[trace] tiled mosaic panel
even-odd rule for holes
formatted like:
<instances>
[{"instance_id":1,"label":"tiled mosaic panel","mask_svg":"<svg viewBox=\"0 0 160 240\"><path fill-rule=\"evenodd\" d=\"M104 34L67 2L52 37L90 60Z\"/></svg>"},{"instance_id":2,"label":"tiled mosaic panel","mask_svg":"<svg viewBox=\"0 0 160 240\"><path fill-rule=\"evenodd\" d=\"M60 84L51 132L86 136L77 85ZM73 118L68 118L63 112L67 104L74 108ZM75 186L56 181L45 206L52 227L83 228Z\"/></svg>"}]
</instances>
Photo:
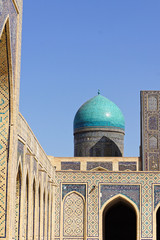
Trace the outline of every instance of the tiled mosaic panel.
<instances>
[{"instance_id":1,"label":"tiled mosaic panel","mask_svg":"<svg viewBox=\"0 0 160 240\"><path fill-rule=\"evenodd\" d=\"M157 130L158 128L158 121L157 116L151 116L150 118L149 116L148 123L149 130Z\"/></svg>"},{"instance_id":2,"label":"tiled mosaic panel","mask_svg":"<svg viewBox=\"0 0 160 240\"><path fill-rule=\"evenodd\" d=\"M11 36L11 42L12 46L11 50L12 56L12 64L13 68L12 69L12 73L14 77L15 80L15 74L16 58L16 51L17 35L17 12L14 5L12 0L10 0L9 6L10 12L10 18L11 22L10 20Z\"/></svg>"},{"instance_id":3,"label":"tiled mosaic panel","mask_svg":"<svg viewBox=\"0 0 160 240\"><path fill-rule=\"evenodd\" d=\"M19 158L21 158L21 162L23 165L23 160L24 148L24 144L20 141L18 139L18 143L17 156L17 163L19 160Z\"/></svg>"},{"instance_id":4,"label":"tiled mosaic panel","mask_svg":"<svg viewBox=\"0 0 160 240\"><path fill-rule=\"evenodd\" d=\"M84 196L85 199L86 195L86 185L84 184L63 184L62 187L62 200L66 194L70 192L74 191L78 192Z\"/></svg>"},{"instance_id":5,"label":"tiled mosaic panel","mask_svg":"<svg viewBox=\"0 0 160 240\"><path fill-rule=\"evenodd\" d=\"M159 105L160 99L160 91L142 91L141 94L141 127L142 125L141 132L141 136L142 162L143 170L147 171L149 170L154 171L159 170L159 165L157 162L157 157L154 157L154 160L153 158L150 154L154 153L158 154L158 159L159 157L159 146L160 133L158 129L158 124L159 126L158 120L160 117L160 103ZM157 138L157 144L155 139L148 139L153 136ZM158 148L152 148L157 145L158 147Z\"/></svg>"},{"instance_id":6,"label":"tiled mosaic panel","mask_svg":"<svg viewBox=\"0 0 160 240\"><path fill-rule=\"evenodd\" d=\"M16 61L16 50L17 32L17 12L14 5L12 0L1 0L0 3L0 30L1 30L8 15L9 13L9 20L10 18L9 24L10 22L11 44L11 49L12 67L12 73L13 79L15 79L15 75ZM15 82L14 80L13 83Z\"/></svg>"},{"instance_id":7,"label":"tiled mosaic panel","mask_svg":"<svg viewBox=\"0 0 160 240\"><path fill-rule=\"evenodd\" d=\"M151 171L155 171L159 170L159 155L156 153L149 153L149 166Z\"/></svg>"},{"instance_id":8,"label":"tiled mosaic panel","mask_svg":"<svg viewBox=\"0 0 160 240\"><path fill-rule=\"evenodd\" d=\"M152 184L160 184L160 173L155 172L149 173L151 172L121 172L117 173L113 172L107 173L109 172L83 172L79 173L71 172L65 172L57 171L56 180L59 187L56 188L56 214L55 212L56 217L55 230L56 237L59 237L60 223L60 204L61 206L60 200L61 196L60 195L60 190L61 182L65 181L79 183L83 182L88 183L88 187L90 190L94 184L96 187L92 193L87 195L85 199L88 199L87 204L87 232L88 238L95 238L99 237L99 214L98 216L99 210L99 183L112 184L116 185L117 184L130 184L132 185L137 184L141 184L141 200L140 204L141 212L141 238L153 238L153 225L152 221L153 203L152 199L153 193L153 189Z\"/></svg>"},{"instance_id":9,"label":"tiled mosaic panel","mask_svg":"<svg viewBox=\"0 0 160 240\"><path fill-rule=\"evenodd\" d=\"M157 111L158 102L157 101L157 97L156 97L152 95L148 97L148 110L151 111Z\"/></svg>"},{"instance_id":10,"label":"tiled mosaic panel","mask_svg":"<svg viewBox=\"0 0 160 240\"><path fill-rule=\"evenodd\" d=\"M63 236L66 237L83 237L84 235L84 202L81 196L75 193L71 193L64 199L63 216Z\"/></svg>"},{"instance_id":11,"label":"tiled mosaic panel","mask_svg":"<svg viewBox=\"0 0 160 240\"><path fill-rule=\"evenodd\" d=\"M137 169L137 163L135 162L119 162L119 171L123 171L127 170L136 171Z\"/></svg>"},{"instance_id":12,"label":"tiled mosaic panel","mask_svg":"<svg viewBox=\"0 0 160 240\"><path fill-rule=\"evenodd\" d=\"M154 188L154 208L156 208L156 207L160 202L160 185L155 185Z\"/></svg>"},{"instance_id":13,"label":"tiled mosaic panel","mask_svg":"<svg viewBox=\"0 0 160 240\"><path fill-rule=\"evenodd\" d=\"M136 185L101 185L101 186L100 190L102 195L101 198L101 208L105 202L111 198L119 194L121 194L127 197L131 200L136 204L139 209L140 207L140 186Z\"/></svg>"},{"instance_id":14,"label":"tiled mosaic panel","mask_svg":"<svg viewBox=\"0 0 160 240\"><path fill-rule=\"evenodd\" d=\"M151 136L149 139L149 148L152 149L157 149L158 145L157 135L155 138L155 136Z\"/></svg>"},{"instance_id":15,"label":"tiled mosaic panel","mask_svg":"<svg viewBox=\"0 0 160 240\"><path fill-rule=\"evenodd\" d=\"M80 162L61 162L61 170L80 170Z\"/></svg>"},{"instance_id":16,"label":"tiled mosaic panel","mask_svg":"<svg viewBox=\"0 0 160 240\"><path fill-rule=\"evenodd\" d=\"M9 125L10 117L9 112L10 108L9 103L9 79L8 72L7 51L7 45L6 41L7 37L6 27L3 32L0 44L0 136L0 188L0 237L5 237L6 211L6 198L7 174L7 170L8 152L7 147L8 149L9 133Z\"/></svg>"},{"instance_id":17,"label":"tiled mosaic panel","mask_svg":"<svg viewBox=\"0 0 160 240\"><path fill-rule=\"evenodd\" d=\"M100 166L101 167L102 167L108 170L112 171L112 162L87 162L87 170L90 170Z\"/></svg>"}]
</instances>

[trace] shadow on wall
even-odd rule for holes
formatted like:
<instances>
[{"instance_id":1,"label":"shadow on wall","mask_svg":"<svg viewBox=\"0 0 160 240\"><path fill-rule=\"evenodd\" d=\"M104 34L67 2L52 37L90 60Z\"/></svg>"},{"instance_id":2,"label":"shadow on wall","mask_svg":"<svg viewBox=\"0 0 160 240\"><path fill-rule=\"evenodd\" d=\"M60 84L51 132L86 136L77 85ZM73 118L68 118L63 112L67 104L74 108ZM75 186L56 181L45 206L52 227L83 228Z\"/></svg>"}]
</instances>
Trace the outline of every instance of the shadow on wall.
<instances>
[{"instance_id":1,"label":"shadow on wall","mask_svg":"<svg viewBox=\"0 0 160 240\"><path fill-rule=\"evenodd\" d=\"M120 150L116 144L115 142L114 142L110 139L104 136L90 149L90 156L95 157L122 157L122 154Z\"/></svg>"}]
</instances>

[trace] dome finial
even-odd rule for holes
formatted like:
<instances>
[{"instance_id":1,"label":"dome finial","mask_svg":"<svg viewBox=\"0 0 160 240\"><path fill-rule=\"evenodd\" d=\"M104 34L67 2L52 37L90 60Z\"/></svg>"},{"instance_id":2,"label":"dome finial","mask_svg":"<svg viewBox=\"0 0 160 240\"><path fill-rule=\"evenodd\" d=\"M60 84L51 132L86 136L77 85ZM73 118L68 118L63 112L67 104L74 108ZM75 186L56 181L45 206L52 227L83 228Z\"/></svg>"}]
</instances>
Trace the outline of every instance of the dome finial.
<instances>
[{"instance_id":1,"label":"dome finial","mask_svg":"<svg viewBox=\"0 0 160 240\"><path fill-rule=\"evenodd\" d=\"M100 95L100 89L98 89L98 95Z\"/></svg>"}]
</instances>

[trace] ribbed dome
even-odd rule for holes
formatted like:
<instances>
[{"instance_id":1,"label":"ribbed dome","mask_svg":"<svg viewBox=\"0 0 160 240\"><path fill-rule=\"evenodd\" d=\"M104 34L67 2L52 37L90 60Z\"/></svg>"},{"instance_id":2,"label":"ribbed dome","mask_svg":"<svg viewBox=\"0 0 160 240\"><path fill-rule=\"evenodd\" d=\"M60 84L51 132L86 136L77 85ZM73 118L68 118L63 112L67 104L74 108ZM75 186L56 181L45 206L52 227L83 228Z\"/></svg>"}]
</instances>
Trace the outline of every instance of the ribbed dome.
<instances>
[{"instance_id":1,"label":"ribbed dome","mask_svg":"<svg viewBox=\"0 0 160 240\"><path fill-rule=\"evenodd\" d=\"M100 94L96 96L89 100L80 107L75 116L74 121L74 131L75 131L81 128L116 128L124 130L125 128L125 124L124 117L121 111L117 105Z\"/></svg>"}]
</instances>

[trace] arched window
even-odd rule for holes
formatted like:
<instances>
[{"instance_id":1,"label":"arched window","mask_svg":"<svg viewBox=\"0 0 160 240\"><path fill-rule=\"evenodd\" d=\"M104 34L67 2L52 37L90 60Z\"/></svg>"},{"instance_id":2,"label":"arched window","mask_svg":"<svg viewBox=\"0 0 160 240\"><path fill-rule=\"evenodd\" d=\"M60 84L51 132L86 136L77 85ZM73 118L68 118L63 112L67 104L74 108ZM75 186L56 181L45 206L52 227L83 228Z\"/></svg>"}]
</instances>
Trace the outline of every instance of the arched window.
<instances>
[{"instance_id":1,"label":"arched window","mask_svg":"<svg viewBox=\"0 0 160 240\"><path fill-rule=\"evenodd\" d=\"M16 180L16 199L15 204L16 202L15 209L15 239L18 240L20 239L20 216L21 200L21 174L20 167L19 167Z\"/></svg>"},{"instance_id":2,"label":"arched window","mask_svg":"<svg viewBox=\"0 0 160 240\"><path fill-rule=\"evenodd\" d=\"M128 239L132 240L136 240L137 232L136 214L135 210L130 203L119 198L111 204L110 205L110 206L105 208L103 214L103 240L116 240L114 239L123 240L128 240Z\"/></svg>"}]
</instances>

